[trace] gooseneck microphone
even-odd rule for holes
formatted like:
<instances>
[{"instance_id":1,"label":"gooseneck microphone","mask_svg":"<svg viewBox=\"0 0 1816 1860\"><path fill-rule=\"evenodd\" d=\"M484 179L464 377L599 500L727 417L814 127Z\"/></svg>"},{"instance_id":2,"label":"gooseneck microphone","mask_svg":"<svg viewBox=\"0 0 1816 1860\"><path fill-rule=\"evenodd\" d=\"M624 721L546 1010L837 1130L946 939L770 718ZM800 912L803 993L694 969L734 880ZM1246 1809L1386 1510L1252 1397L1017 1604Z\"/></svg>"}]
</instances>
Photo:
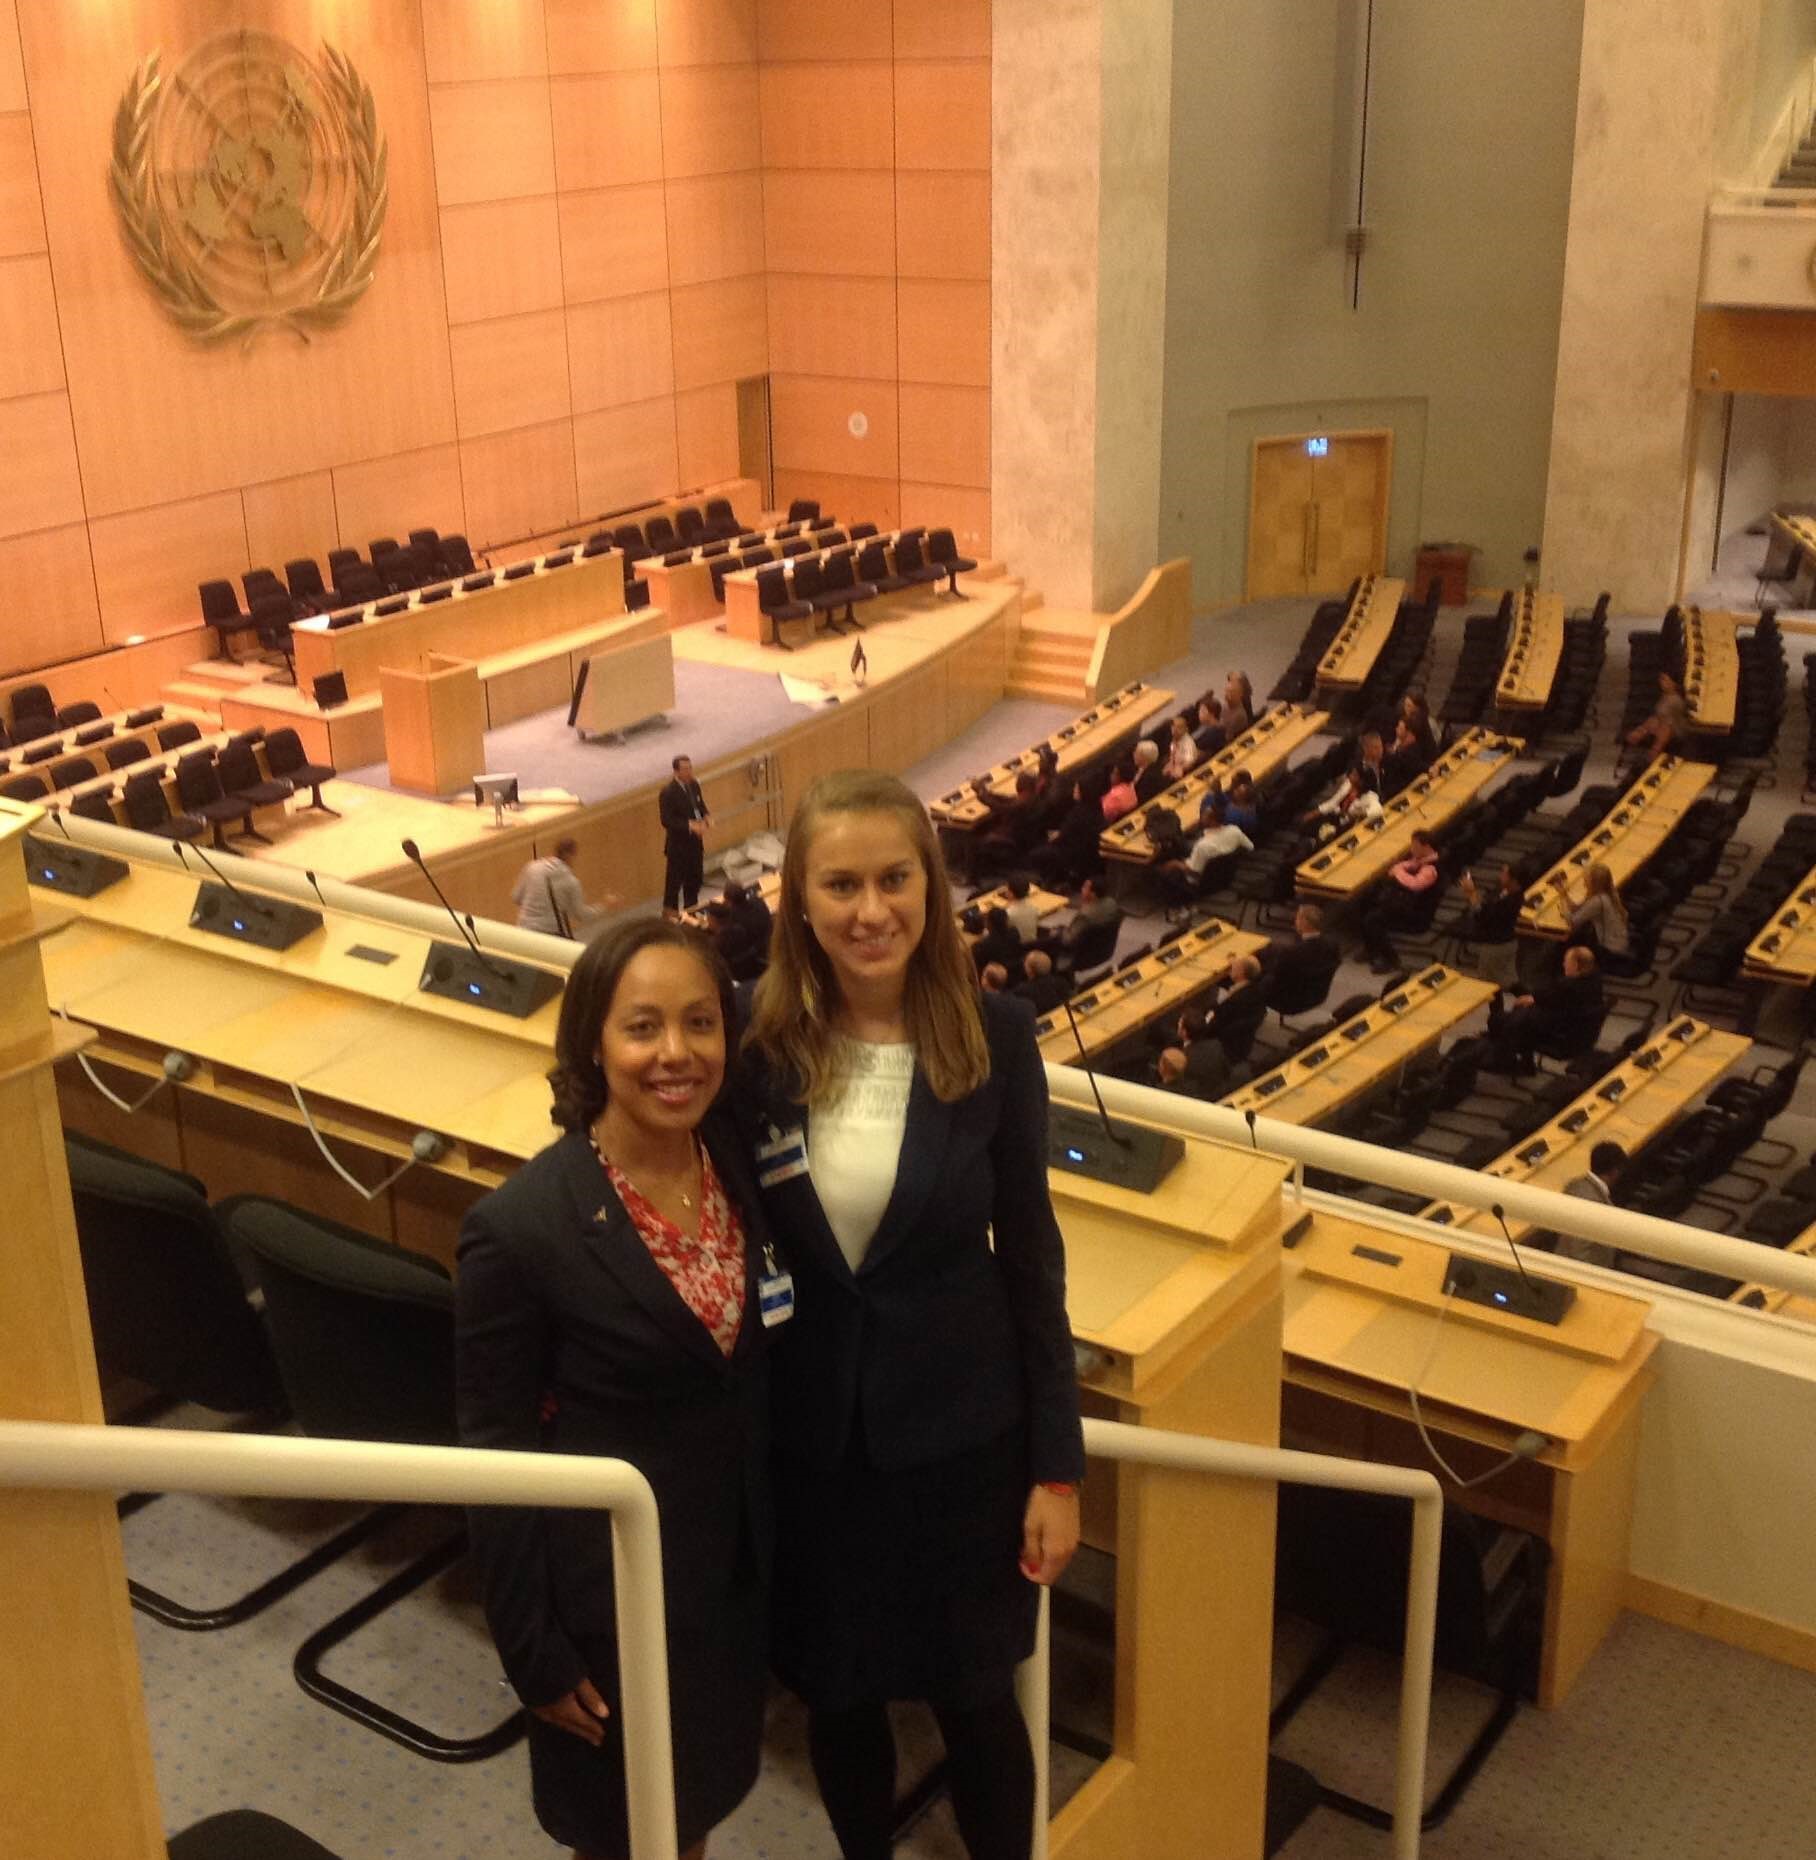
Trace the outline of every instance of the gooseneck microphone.
<instances>
[{"instance_id":1,"label":"gooseneck microphone","mask_svg":"<svg viewBox=\"0 0 1816 1860\"><path fill-rule=\"evenodd\" d=\"M1259 1154L1259 1148L1257 1130L1257 1113L1251 1108L1244 1111L1244 1116L1253 1149Z\"/></svg>"},{"instance_id":2,"label":"gooseneck microphone","mask_svg":"<svg viewBox=\"0 0 1816 1860\"><path fill-rule=\"evenodd\" d=\"M318 901L324 909L328 908L327 901L321 890L314 871L305 869L304 875Z\"/></svg>"},{"instance_id":3,"label":"gooseneck microphone","mask_svg":"<svg viewBox=\"0 0 1816 1860\"><path fill-rule=\"evenodd\" d=\"M1499 1224L1505 1237L1516 1266L1529 1294L1537 1296L1536 1290L1526 1270L1512 1236L1502 1205L1497 1203L1491 1206L1491 1211Z\"/></svg>"},{"instance_id":4,"label":"gooseneck microphone","mask_svg":"<svg viewBox=\"0 0 1816 1860\"><path fill-rule=\"evenodd\" d=\"M189 927L274 951L283 951L324 925L322 912L282 897L273 904L237 886L200 848L177 840L172 842L180 864L188 871L188 855L192 853L210 876L202 880L189 920Z\"/></svg>"},{"instance_id":5,"label":"gooseneck microphone","mask_svg":"<svg viewBox=\"0 0 1816 1860\"><path fill-rule=\"evenodd\" d=\"M1119 1131L1109 1118L1096 1077L1083 1042L1076 1015L1069 998L1062 1002L1079 1053L1081 1067L1089 1083L1105 1136L1112 1142L1125 1149L1131 1147L1131 1138L1123 1132Z\"/></svg>"},{"instance_id":6,"label":"gooseneck microphone","mask_svg":"<svg viewBox=\"0 0 1816 1860\"><path fill-rule=\"evenodd\" d=\"M182 840L172 840L180 862L186 864L187 855L192 852L213 878L244 909L254 911L268 918L275 914L269 904L240 889L198 847L185 845Z\"/></svg>"},{"instance_id":7,"label":"gooseneck microphone","mask_svg":"<svg viewBox=\"0 0 1816 1860\"><path fill-rule=\"evenodd\" d=\"M412 838L401 841L401 850L421 872L476 959L484 968L502 979L509 979L508 973L486 955L473 932L457 913L423 858L418 845Z\"/></svg>"}]
</instances>

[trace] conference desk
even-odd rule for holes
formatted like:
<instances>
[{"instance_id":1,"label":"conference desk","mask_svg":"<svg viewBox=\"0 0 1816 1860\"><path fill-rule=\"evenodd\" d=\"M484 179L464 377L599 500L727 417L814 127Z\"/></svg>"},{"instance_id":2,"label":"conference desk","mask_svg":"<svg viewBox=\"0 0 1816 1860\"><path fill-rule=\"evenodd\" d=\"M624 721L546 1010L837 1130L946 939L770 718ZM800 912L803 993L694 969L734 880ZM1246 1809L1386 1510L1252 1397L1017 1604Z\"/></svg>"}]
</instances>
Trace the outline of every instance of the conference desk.
<instances>
[{"instance_id":1,"label":"conference desk","mask_svg":"<svg viewBox=\"0 0 1816 1860\"><path fill-rule=\"evenodd\" d=\"M1598 1142L1617 1141L1630 1157L1680 1115L1751 1046L1747 1037L1721 1032L1688 1015L1681 1016L1543 1125L1486 1167L1489 1177L1563 1191L1569 1182L1588 1171L1590 1154ZM1500 1233L1493 1213L1439 1201L1422 1210L1423 1217L1491 1237ZM1533 1222L1513 1215L1509 1226L1517 1239L1533 1230Z\"/></svg>"},{"instance_id":2,"label":"conference desk","mask_svg":"<svg viewBox=\"0 0 1816 1860\"><path fill-rule=\"evenodd\" d=\"M677 626L717 617L724 611L722 599L713 591L712 564L733 562L754 548L776 549L781 541L809 540L802 524L779 521L762 530L745 532L752 540L710 556L703 551L711 545L694 545L685 561L671 562L668 558L681 552L673 549L639 559L633 570L647 585L651 604L662 608ZM778 539L778 531L789 532Z\"/></svg>"},{"instance_id":3,"label":"conference desk","mask_svg":"<svg viewBox=\"0 0 1816 1860\"><path fill-rule=\"evenodd\" d=\"M1329 648L1317 665L1316 684L1348 691L1360 687L1366 680L1392 633L1406 588L1403 579L1371 575L1363 579Z\"/></svg>"},{"instance_id":4,"label":"conference desk","mask_svg":"<svg viewBox=\"0 0 1816 1860\"><path fill-rule=\"evenodd\" d=\"M377 691L380 666L411 663L422 651L480 660L625 613L624 556L614 549L586 558L570 547L495 571L477 571L491 577L487 585L468 591L455 580L446 599L423 603L423 590L414 591L401 611L382 615L375 610L388 602L367 603L353 625L331 626L344 612L298 620L291 634L298 686L308 688L316 678L338 670L345 675L349 697Z\"/></svg>"},{"instance_id":5,"label":"conference desk","mask_svg":"<svg viewBox=\"0 0 1816 1860\"><path fill-rule=\"evenodd\" d=\"M1739 680L1738 628L1744 616L1728 611L1706 611L1693 605L1681 611L1684 633L1684 668L1683 691L1691 728L1711 734L1729 734L1734 727ZM1746 616L1746 624L1753 624L1757 616Z\"/></svg>"},{"instance_id":6,"label":"conference desk","mask_svg":"<svg viewBox=\"0 0 1816 1860\"><path fill-rule=\"evenodd\" d=\"M1151 864L1157 853L1148 833L1148 821L1157 809L1174 811L1188 832L1196 826L1204 795L1214 786L1226 787L1235 772L1246 771L1258 786L1281 768L1301 745L1324 729L1329 719L1326 711L1284 704L1265 712L1247 731L1199 763L1186 777L1109 827L1100 836L1100 849L1106 859L1127 864Z\"/></svg>"},{"instance_id":7,"label":"conference desk","mask_svg":"<svg viewBox=\"0 0 1816 1860\"><path fill-rule=\"evenodd\" d=\"M1816 577L1816 519L1807 515L1773 512L1767 559L1761 571L1762 577L1795 581Z\"/></svg>"},{"instance_id":8,"label":"conference desk","mask_svg":"<svg viewBox=\"0 0 1816 1860\"><path fill-rule=\"evenodd\" d=\"M1294 1056L1220 1100L1235 1110L1250 1111L1294 1125L1313 1126L1379 1085L1431 1047L1499 992L1496 985L1435 964Z\"/></svg>"},{"instance_id":9,"label":"conference desk","mask_svg":"<svg viewBox=\"0 0 1816 1860\"><path fill-rule=\"evenodd\" d=\"M98 771L106 768L105 751L118 744L142 741L155 755L157 732L177 722L190 721L205 731L213 725L213 715L176 705L164 705L155 719L129 728L123 721L129 712L120 712L19 744L0 753L0 779L30 774L49 782L49 770L55 763L77 755L95 762ZM116 725L111 733L85 744L75 741L80 734L110 720ZM142 764L135 764L118 772L122 778ZM34 762L24 760L28 751L39 757Z\"/></svg>"},{"instance_id":10,"label":"conference desk","mask_svg":"<svg viewBox=\"0 0 1816 1860\"><path fill-rule=\"evenodd\" d=\"M1015 901L1005 884L980 894L955 910L955 917L962 918L964 912L974 907L984 913L999 906L1006 909ZM1032 886L1026 896L1044 920L1069 907L1071 901L1063 895ZM781 875L779 871L766 871L753 883L756 894L772 913L778 908L781 890ZM696 928L709 929L711 924L706 904L682 913L683 921Z\"/></svg>"},{"instance_id":11,"label":"conference desk","mask_svg":"<svg viewBox=\"0 0 1816 1860\"><path fill-rule=\"evenodd\" d=\"M1078 1064L1080 1040L1087 1059L1092 1059L1118 1041L1140 1031L1212 984L1235 956L1257 953L1267 945L1266 937L1237 929L1213 916L1133 964L1116 971L1069 1003L1079 1038L1063 1007L1037 1020L1036 1033L1042 1057L1056 1064Z\"/></svg>"},{"instance_id":12,"label":"conference desk","mask_svg":"<svg viewBox=\"0 0 1816 1860\"><path fill-rule=\"evenodd\" d=\"M1298 889L1313 896L1343 899L1358 895L1408 852L1414 830L1436 832L1478 798L1487 784L1521 752L1522 741L1479 728L1467 731L1423 773L1391 800L1377 816L1347 830L1300 864L1295 875Z\"/></svg>"},{"instance_id":13,"label":"conference desk","mask_svg":"<svg viewBox=\"0 0 1816 1860\"><path fill-rule=\"evenodd\" d=\"M1564 632L1564 612L1562 596L1537 593L1526 587L1515 600L1508 649L1496 687L1496 703L1506 709L1543 708L1549 703L1562 651Z\"/></svg>"},{"instance_id":14,"label":"conference desk","mask_svg":"<svg viewBox=\"0 0 1816 1860\"><path fill-rule=\"evenodd\" d=\"M1105 755L1138 731L1141 725L1171 703L1174 692L1138 681L1103 699L1041 742L1001 762L981 777L988 791L1002 801L1013 799L1018 774L1038 769L1041 751L1050 750L1056 758L1058 773L1063 777ZM968 785L930 802L927 810L937 824L955 830L969 830L990 819L991 811Z\"/></svg>"},{"instance_id":15,"label":"conference desk","mask_svg":"<svg viewBox=\"0 0 1816 1860\"><path fill-rule=\"evenodd\" d=\"M1812 868L1774 912L1770 921L1749 944L1743 962L1743 975L1748 979L1806 987L1816 982L1816 867Z\"/></svg>"},{"instance_id":16,"label":"conference desk","mask_svg":"<svg viewBox=\"0 0 1816 1860\"><path fill-rule=\"evenodd\" d=\"M1449 1248L1370 1223L1318 1212L1301 1242L1285 1256L1283 1445L1429 1470L1439 1477L1449 1501L1499 1525L1530 1532L1550 1546L1538 1700L1545 1709L1561 1705L1624 1605L1641 1411L1658 1337L1645 1326L1650 1307L1644 1298L1582 1285L1561 1324L1555 1327L1445 1297ZM1416 1390L1424 1423L1446 1460L1467 1479L1504 1460L1521 1432L1544 1435L1544 1449L1476 1488L1461 1490L1434 1462L1419 1437L1410 1396Z\"/></svg>"},{"instance_id":17,"label":"conference desk","mask_svg":"<svg viewBox=\"0 0 1816 1860\"><path fill-rule=\"evenodd\" d=\"M1816 1324L1816 1298L1756 1283L1740 1285L1730 1296L1729 1302L1765 1311L1806 1323ZM1811 1224L1781 1250L1786 1253L1806 1257L1816 1254L1816 1224Z\"/></svg>"},{"instance_id":18,"label":"conference desk","mask_svg":"<svg viewBox=\"0 0 1816 1860\"><path fill-rule=\"evenodd\" d=\"M1716 779L1714 767L1667 754L1656 758L1612 807L1605 818L1527 892L1519 920L1519 934L1561 940L1570 932L1570 915L1558 878L1581 881L1591 863L1608 866L1617 891L1641 870L1680 822L1689 805Z\"/></svg>"}]
</instances>

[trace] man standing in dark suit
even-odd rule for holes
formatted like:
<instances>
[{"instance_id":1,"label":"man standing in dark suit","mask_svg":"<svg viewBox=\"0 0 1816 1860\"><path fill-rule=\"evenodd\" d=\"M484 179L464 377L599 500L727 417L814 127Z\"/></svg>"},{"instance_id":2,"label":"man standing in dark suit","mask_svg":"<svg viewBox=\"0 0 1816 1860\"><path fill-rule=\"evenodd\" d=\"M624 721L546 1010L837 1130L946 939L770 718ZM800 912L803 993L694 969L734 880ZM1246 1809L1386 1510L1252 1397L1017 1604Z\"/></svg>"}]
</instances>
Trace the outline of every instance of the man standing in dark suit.
<instances>
[{"instance_id":1,"label":"man standing in dark suit","mask_svg":"<svg viewBox=\"0 0 1816 1860\"><path fill-rule=\"evenodd\" d=\"M704 855L703 839L710 817L690 759L683 754L672 759L673 778L659 794L659 817L664 830L666 868L663 901L664 912L672 915L679 909L691 909L696 905L702 884Z\"/></svg>"}]
</instances>

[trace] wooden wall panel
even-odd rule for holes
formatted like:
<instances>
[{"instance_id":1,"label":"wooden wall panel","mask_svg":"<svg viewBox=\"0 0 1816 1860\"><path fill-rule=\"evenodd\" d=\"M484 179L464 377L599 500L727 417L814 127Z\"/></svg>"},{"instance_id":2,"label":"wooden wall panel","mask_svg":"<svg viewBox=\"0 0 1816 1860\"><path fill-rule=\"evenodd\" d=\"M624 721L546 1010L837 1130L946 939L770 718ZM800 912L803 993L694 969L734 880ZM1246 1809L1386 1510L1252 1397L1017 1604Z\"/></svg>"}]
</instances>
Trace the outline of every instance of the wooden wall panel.
<instances>
[{"instance_id":1,"label":"wooden wall panel","mask_svg":"<svg viewBox=\"0 0 1816 1860\"><path fill-rule=\"evenodd\" d=\"M713 484L739 475L740 459L737 388L734 383L724 382L676 394L675 405L678 486L689 487ZM747 520L755 516L754 508L737 513Z\"/></svg>"},{"instance_id":2,"label":"wooden wall panel","mask_svg":"<svg viewBox=\"0 0 1816 1860\"><path fill-rule=\"evenodd\" d=\"M323 471L244 488L242 498L247 554L252 565L269 567L281 574L286 561L300 557L314 557L325 570L327 551L336 545L337 527L332 473Z\"/></svg>"},{"instance_id":3,"label":"wooden wall panel","mask_svg":"<svg viewBox=\"0 0 1816 1860\"><path fill-rule=\"evenodd\" d=\"M674 373L676 386L686 389L763 374L768 366L766 302L763 277L754 275L675 289L671 294L674 343Z\"/></svg>"},{"instance_id":4,"label":"wooden wall panel","mask_svg":"<svg viewBox=\"0 0 1816 1860\"><path fill-rule=\"evenodd\" d=\"M428 79L432 83L541 76L548 70L542 0L490 0L476 7L471 0L421 0L423 35Z\"/></svg>"},{"instance_id":5,"label":"wooden wall panel","mask_svg":"<svg viewBox=\"0 0 1816 1860\"><path fill-rule=\"evenodd\" d=\"M888 171L771 171L764 176L763 217L767 263L770 271L850 276L888 276L896 270L894 185Z\"/></svg>"},{"instance_id":6,"label":"wooden wall panel","mask_svg":"<svg viewBox=\"0 0 1816 1860\"><path fill-rule=\"evenodd\" d=\"M988 490L990 482L990 398L987 388L944 386L905 382L899 388L900 471L904 479Z\"/></svg>"},{"instance_id":7,"label":"wooden wall panel","mask_svg":"<svg viewBox=\"0 0 1816 1860\"><path fill-rule=\"evenodd\" d=\"M198 614L197 585L204 580L238 576L251 564L247 554L242 497L236 490L96 520L90 523L90 538L103 633L110 643L194 626Z\"/></svg>"},{"instance_id":8,"label":"wooden wall panel","mask_svg":"<svg viewBox=\"0 0 1816 1860\"><path fill-rule=\"evenodd\" d=\"M338 545L365 550L373 538L389 535L401 539L414 527L435 527L444 534L467 533L459 450L455 445L447 444L362 463L338 466L332 471Z\"/></svg>"},{"instance_id":9,"label":"wooden wall panel","mask_svg":"<svg viewBox=\"0 0 1816 1860\"><path fill-rule=\"evenodd\" d=\"M896 165L902 169L990 171L991 163L991 69L988 61L905 63L898 70L896 82Z\"/></svg>"},{"instance_id":10,"label":"wooden wall panel","mask_svg":"<svg viewBox=\"0 0 1816 1860\"><path fill-rule=\"evenodd\" d=\"M556 186L549 84L539 78L478 82L435 88L430 95L437 200L442 207L546 194Z\"/></svg>"},{"instance_id":11,"label":"wooden wall panel","mask_svg":"<svg viewBox=\"0 0 1816 1860\"><path fill-rule=\"evenodd\" d=\"M60 391L0 401L0 521L0 537L80 521L85 512L68 396Z\"/></svg>"},{"instance_id":12,"label":"wooden wall panel","mask_svg":"<svg viewBox=\"0 0 1816 1860\"><path fill-rule=\"evenodd\" d=\"M774 169L888 169L894 161L894 90L892 65L885 61L764 66L761 78L761 116L763 160Z\"/></svg>"},{"instance_id":13,"label":"wooden wall panel","mask_svg":"<svg viewBox=\"0 0 1816 1860\"><path fill-rule=\"evenodd\" d=\"M991 288L987 282L972 281L901 279L895 292L899 318L899 369L902 380L987 388L990 381L991 337Z\"/></svg>"},{"instance_id":14,"label":"wooden wall panel","mask_svg":"<svg viewBox=\"0 0 1816 1860\"><path fill-rule=\"evenodd\" d=\"M41 203L31 119L22 113L0 117L0 258L46 250L46 235Z\"/></svg>"},{"instance_id":15,"label":"wooden wall panel","mask_svg":"<svg viewBox=\"0 0 1816 1860\"><path fill-rule=\"evenodd\" d=\"M897 59L988 58L991 53L991 13L989 0L893 0L894 52Z\"/></svg>"},{"instance_id":16,"label":"wooden wall panel","mask_svg":"<svg viewBox=\"0 0 1816 1860\"><path fill-rule=\"evenodd\" d=\"M476 550L570 522L577 512L573 422L563 419L552 423L460 442L460 463L469 539Z\"/></svg>"},{"instance_id":17,"label":"wooden wall panel","mask_svg":"<svg viewBox=\"0 0 1816 1860\"><path fill-rule=\"evenodd\" d=\"M990 276L990 178L988 174L899 173L896 178L896 269L901 276L988 280Z\"/></svg>"},{"instance_id":18,"label":"wooden wall panel","mask_svg":"<svg viewBox=\"0 0 1816 1860\"><path fill-rule=\"evenodd\" d=\"M665 190L660 184L560 195L558 202L564 294L569 303L664 289L669 283Z\"/></svg>"},{"instance_id":19,"label":"wooden wall panel","mask_svg":"<svg viewBox=\"0 0 1816 1860\"><path fill-rule=\"evenodd\" d=\"M757 0L657 0L657 43L663 67L752 62L757 58Z\"/></svg>"},{"instance_id":20,"label":"wooden wall panel","mask_svg":"<svg viewBox=\"0 0 1816 1860\"><path fill-rule=\"evenodd\" d=\"M570 404L564 311L556 309L452 328L449 333L454 379L458 431L462 440L548 422L569 414Z\"/></svg>"},{"instance_id":21,"label":"wooden wall panel","mask_svg":"<svg viewBox=\"0 0 1816 1860\"><path fill-rule=\"evenodd\" d=\"M772 381L772 442L776 466L815 469L864 477L890 479L898 477L897 390L894 382L854 381L813 377L773 376ZM861 416L866 429L861 435L852 431L853 416Z\"/></svg>"},{"instance_id":22,"label":"wooden wall panel","mask_svg":"<svg viewBox=\"0 0 1816 1860\"><path fill-rule=\"evenodd\" d=\"M678 286L759 273L764 270L765 180L759 173L699 178L670 184L666 190L670 282Z\"/></svg>"},{"instance_id":23,"label":"wooden wall panel","mask_svg":"<svg viewBox=\"0 0 1816 1860\"><path fill-rule=\"evenodd\" d=\"M890 9L868 0L759 0L759 49L763 61L817 61L850 58L890 58L892 50Z\"/></svg>"},{"instance_id":24,"label":"wooden wall panel","mask_svg":"<svg viewBox=\"0 0 1816 1860\"><path fill-rule=\"evenodd\" d=\"M547 197L473 204L443 210L440 220L448 322L458 324L558 307L563 300L562 249L556 199Z\"/></svg>"},{"instance_id":25,"label":"wooden wall panel","mask_svg":"<svg viewBox=\"0 0 1816 1860\"><path fill-rule=\"evenodd\" d=\"M58 391L65 386L64 365L49 260L43 253L0 260L0 354L0 399Z\"/></svg>"},{"instance_id":26,"label":"wooden wall panel","mask_svg":"<svg viewBox=\"0 0 1816 1860\"><path fill-rule=\"evenodd\" d=\"M632 297L618 297L570 307L566 313L568 354L574 412L583 413L673 394L676 372L671 341L669 293L659 291Z\"/></svg>"},{"instance_id":27,"label":"wooden wall panel","mask_svg":"<svg viewBox=\"0 0 1816 1860\"><path fill-rule=\"evenodd\" d=\"M656 15L655 0L544 0L548 65L554 74L579 74L653 68L657 65Z\"/></svg>"},{"instance_id":28,"label":"wooden wall panel","mask_svg":"<svg viewBox=\"0 0 1816 1860\"><path fill-rule=\"evenodd\" d=\"M14 0L0 0L0 112L24 111L27 107L27 94Z\"/></svg>"},{"instance_id":29,"label":"wooden wall panel","mask_svg":"<svg viewBox=\"0 0 1816 1860\"><path fill-rule=\"evenodd\" d=\"M875 478L811 469L791 469L778 466L774 473L776 507L784 509L796 498L818 499L823 509L845 523L870 521L882 529L896 529L901 525L900 487L896 477Z\"/></svg>"},{"instance_id":30,"label":"wooden wall panel","mask_svg":"<svg viewBox=\"0 0 1816 1860\"><path fill-rule=\"evenodd\" d=\"M553 114L556 184L561 191L610 187L662 179L661 103L658 76L652 72L626 72L553 80L549 88Z\"/></svg>"},{"instance_id":31,"label":"wooden wall panel","mask_svg":"<svg viewBox=\"0 0 1816 1860\"><path fill-rule=\"evenodd\" d=\"M674 398L670 397L577 416L572 426L581 511L588 514L619 509L665 497L678 487Z\"/></svg>"},{"instance_id":32,"label":"wooden wall panel","mask_svg":"<svg viewBox=\"0 0 1816 1860\"><path fill-rule=\"evenodd\" d=\"M813 374L853 378L890 379L897 373L897 287L891 278L805 277L771 272L767 282L770 368L778 373Z\"/></svg>"},{"instance_id":33,"label":"wooden wall panel","mask_svg":"<svg viewBox=\"0 0 1816 1860\"><path fill-rule=\"evenodd\" d=\"M988 490L918 483L904 478L900 488L901 523L952 529L961 552L982 560L990 551L990 498Z\"/></svg>"},{"instance_id":34,"label":"wooden wall panel","mask_svg":"<svg viewBox=\"0 0 1816 1860\"><path fill-rule=\"evenodd\" d=\"M757 70L754 65L725 65L663 70L660 82L661 148L663 173L669 180L759 169L764 156Z\"/></svg>"},{"instance_id":35,"label":"wooden wall panel","mask_svg":"<svg viewBox=\"0 0 1816 1860\"><path fill-rule=\"evenodd\" d=\"M87 526L79 523L0 541L0 669L12 671L47 665L100 649L103 643Z\"/></svg>"}]
</instances>

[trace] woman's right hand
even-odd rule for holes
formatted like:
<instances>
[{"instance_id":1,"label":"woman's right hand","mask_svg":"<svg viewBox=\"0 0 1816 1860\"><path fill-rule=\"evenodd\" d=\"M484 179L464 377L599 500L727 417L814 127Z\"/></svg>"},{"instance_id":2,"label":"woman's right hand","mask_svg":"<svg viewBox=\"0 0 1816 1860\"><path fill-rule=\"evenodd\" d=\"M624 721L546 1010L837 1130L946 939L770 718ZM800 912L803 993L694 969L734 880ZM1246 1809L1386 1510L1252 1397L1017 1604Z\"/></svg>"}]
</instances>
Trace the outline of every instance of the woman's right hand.
<instances>
[{"instance_id":1,"label":"woman's right hand","mask_svg":"<svg viewBox=\"0 0 1816 1860\"><path fill-rule=\"evenodd\" d=\"M547 1723L577 1736L596 1747L603 1743L604 1735L602 1721L609 1716L609 1709L589 1679L583 1678L573 1691L546 1705L532 1708L534 1714Z\"/></svg>"}]
</instances>

